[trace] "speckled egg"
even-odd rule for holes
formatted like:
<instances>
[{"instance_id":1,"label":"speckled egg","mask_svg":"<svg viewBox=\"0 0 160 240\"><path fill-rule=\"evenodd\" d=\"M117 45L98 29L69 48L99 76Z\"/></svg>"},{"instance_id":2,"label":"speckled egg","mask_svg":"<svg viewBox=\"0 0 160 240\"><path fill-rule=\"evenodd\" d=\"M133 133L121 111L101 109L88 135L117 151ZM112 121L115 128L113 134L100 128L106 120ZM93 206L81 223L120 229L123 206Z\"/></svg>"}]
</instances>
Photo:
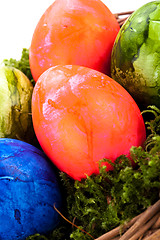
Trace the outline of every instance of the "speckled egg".
<instances>
[{"instance_id":1,"label":"speckled egg","mask_svg":"<svg viewBox=\"0 0 160 240\"><path fill-rule=\"evenodd\" d=\"M22 240L31 235L38 233L45 234L57 227L59 220L59 215L54 208L54 204L60 210L62 199L59 185L55 170L43 152L30 144L15 139L1 138L0 141L0 240Z\"/></svg>"}]
</instances>

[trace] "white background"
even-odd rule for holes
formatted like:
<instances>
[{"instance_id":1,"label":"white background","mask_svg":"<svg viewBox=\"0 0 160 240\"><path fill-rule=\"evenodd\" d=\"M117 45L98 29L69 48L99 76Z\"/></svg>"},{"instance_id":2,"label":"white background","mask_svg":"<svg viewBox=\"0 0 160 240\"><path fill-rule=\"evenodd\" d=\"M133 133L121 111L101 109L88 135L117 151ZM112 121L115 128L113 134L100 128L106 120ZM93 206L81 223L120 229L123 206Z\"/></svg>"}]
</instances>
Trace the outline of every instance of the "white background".
<instances>
[{"instance_id":1,"label":"white background","mask_svg":"<svg viewBox=\"0 0 160 240\"><path fill-rule=\"evenodd\" d=\"M23 48L29 48L34 30L41 16L48 7L52 4L54 0L12 0L4 0L6 1L1 1L0 6L0 63L5 58L12 58L19 59ZM113 13L135 10L140 7L144 4L151 1L149 0L138 0L133 1L129 0L102 0Z\"/></svg>"}]
</instances>

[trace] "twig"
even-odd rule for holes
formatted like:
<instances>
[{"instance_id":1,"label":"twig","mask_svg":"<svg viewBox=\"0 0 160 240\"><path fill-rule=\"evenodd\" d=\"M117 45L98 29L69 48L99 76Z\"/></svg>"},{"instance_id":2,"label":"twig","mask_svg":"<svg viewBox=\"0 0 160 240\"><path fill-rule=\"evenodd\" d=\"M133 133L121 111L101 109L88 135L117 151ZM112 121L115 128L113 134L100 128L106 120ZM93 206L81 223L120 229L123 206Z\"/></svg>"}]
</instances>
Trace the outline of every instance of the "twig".
<instances>
[{"instance_id":1,"label":"twig","mask_svg":"<svg viewBox=\"0 0 160 240\"><path fill-rule=\"evenodd\" d=\"M56 213L60 213L58 214L65 220L70 223L70 224L78 229L89 236L93 239L95 240L94 237L83 229L73 223L64 216L63 215L55 206L55 204L53 205L54 209L58 212Z\"/></svg>"},{"instance_id":2,"label":"twig","mask_svg":"<svg viewBox=\"0 0 160 240\"><path fill-rule=\"evenodd\" d=\"M160 211L160 200L158 200L155 204L149 207L134 224L120 239L121 240L126 240L131 239L131 238L145 223L151 218L159 211Z\"/></svg>"},{"instance_id":3,"label":"twig","mask_svg":"<svg viewBox=\"0 0 160 240\"><path fill-rule=\"evenodd\" d=\"M137 220L143 213L142 213L138 215L131 220L129 222L122 226L120 226L108 232L96 239L94 240L110 240L114 238L114 240L116 239L115 237L121 234L127 229L134 224Z\"/></svg>"},{"instance_id":4,"label":"twig","mask_svg":"<svg viewBox=\"0 0 160 240\"><path fill-rule=\"evenodd\" d=\"M149 228L153 225L160 215L159 211L152 219L145 224L143 224L145 225L141 227L130 239L131 240L136 240L141 236L143 236L145 232L149 229L151 229ZM119 239L121 240L121 238Z\"/></svg>"},{"instance_id":5,"label":"twig","mask_svg":"<svg viewBox=\"0 0 160 240\"><path fill-rule=\"evenodd\" d=\"M158 230L149 236L143 239L146 240L154 240L152 239L156 240L159 240L160 238L160 229L158 229Z\"/></svg>"},{"instance_id":6,"label":"twig","mask_svg":"<svg viewBox=\"0 0 160 240\"><path fill-rule=\"evenodd\" d=\"M120 26L121 27L128 18L129 17L124 17L126 18L118 19L117 20Z\"/></svg>"},{"instance_id":7,"label":"twig","mask_svg":"<svg viewBox=\"0 0 160 240\"><path fill-rule=\"evenodd\" d=\"M128 11L124 12L116 13L114 14L117 19L119 16L126 15L130 15L135 11Z\"/></svg>"},{"instance_id":8,"label":"twig","mask_svg":"<svg viewBox=\"0 0 160 240\"><path fill-rule=\"evenodd\" d=\"M152 227L152 229L156 229L160 228L160 217L159 217Z\"/></svg>"},{"instance_id":9,"label":"twig","mask_svg":"<svg viewBox=\"0 0 160 240\"><path fill-rule=\"evenodd\" d=\"M126 224L122 226L120 226L110 231L96 239L94 240L128 240L128 239L132 240L143 239L143 236L145 232L153 226L156 221L158 226L158 219L160 219L160 200L158 200L155 204L151 206L146 210L145 211L134 218Z\"/></svg>"},{"instance_id":10,"label":"twig","mask_svg":"<svg viewBox=\"0 0 160 240\"><path fill-rule=\"evenodd\" d=\"M114 15L116 18L120 26L121 27L128 18L134 11L125 11L127 12L115 13ZM126 17L121 17L121 16L125 16Z\"/></svg>"}]
</instances>

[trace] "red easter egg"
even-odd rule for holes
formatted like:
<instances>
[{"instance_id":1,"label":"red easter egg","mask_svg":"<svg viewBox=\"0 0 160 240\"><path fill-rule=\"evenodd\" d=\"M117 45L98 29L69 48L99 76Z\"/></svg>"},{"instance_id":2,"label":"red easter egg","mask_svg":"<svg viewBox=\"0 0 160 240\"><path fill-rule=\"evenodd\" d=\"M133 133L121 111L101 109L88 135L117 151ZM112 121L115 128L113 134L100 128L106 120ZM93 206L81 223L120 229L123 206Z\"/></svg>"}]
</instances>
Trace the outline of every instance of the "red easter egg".
<instances>
[{"instance_id":1,"label":"red easter egg","mask_svg":"<svg viewBox=\"0 0 160 240\"><path fill-rule=\"evenodd\" d=\"M46 70L51 67L60 64L65 64L80 65L92 68L102 72L106 74L110 74L110 63L111 53L114 41L120 28L118 23L115 17L103 2L99 0L94 0L90 1L86 0L55 0L51 6L47 9L41 17L34 31L29 52L30 67L34 80L37 81L38 77Z\"/></svg>"},{"instance_id":2,"label":"red easter egg","mask_svg":"<svg viewBox=\"0 0 160 240\"><path fill-rule=\"evenodd\" d=\"M129 156L129 151L132 146L138 146L144 143L146 136L146 132L143 119L139 109L136 103L127 91L115 81L106 75L95 70L80 66L66 65L59 65L48 69L42 74L35 85L32 98L32 113L34 129L40 144L44 151L51 160L60 170L65 172L73 178L79 180L94 173L99 173L99 168L98 161L104 158L110 159L113 161L122 154ZM112 169L110 165L106 163L108 170Z\"/></svg>"}]
</instances>

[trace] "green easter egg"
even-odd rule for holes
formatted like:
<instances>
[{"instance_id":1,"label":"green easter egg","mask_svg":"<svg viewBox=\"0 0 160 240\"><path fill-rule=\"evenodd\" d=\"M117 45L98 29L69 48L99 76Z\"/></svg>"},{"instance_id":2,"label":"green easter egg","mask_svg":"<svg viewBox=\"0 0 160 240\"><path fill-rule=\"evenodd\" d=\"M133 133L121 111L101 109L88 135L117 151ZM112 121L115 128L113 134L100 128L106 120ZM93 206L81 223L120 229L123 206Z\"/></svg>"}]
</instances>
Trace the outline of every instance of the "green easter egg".
<instances>
[{"instance_id":1,"label":"green easter egg","mask_svg":"<svg viewBox=\"0 0 160 240\"><path fill-rule=\"evenodd\" d=\"M155 105L160 108L160 1L154 1L148 3L144 5L138 9L129 17L120 30L115 41L112 52L111 63L111 74L112 78L121 84L132 96L137 103L141 108L145 108L149 105Z\"/></svg>"}]
</instances>

